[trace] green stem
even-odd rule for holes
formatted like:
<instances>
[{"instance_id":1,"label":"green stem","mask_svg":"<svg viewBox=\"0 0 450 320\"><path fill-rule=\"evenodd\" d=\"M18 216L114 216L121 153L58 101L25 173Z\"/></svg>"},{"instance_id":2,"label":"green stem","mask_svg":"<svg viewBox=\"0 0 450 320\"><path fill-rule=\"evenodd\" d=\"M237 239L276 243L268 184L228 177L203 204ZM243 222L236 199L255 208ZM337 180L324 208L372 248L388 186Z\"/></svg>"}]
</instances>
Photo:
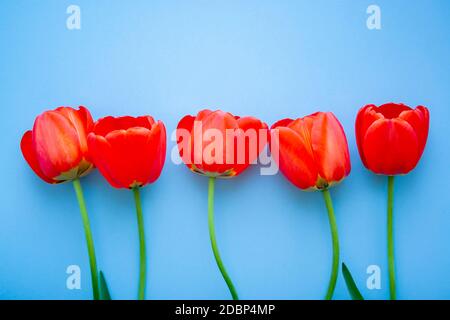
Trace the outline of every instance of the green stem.
<instances>
[{"instance_id":1,"label":"green stem","mask_svg":"<svg viewBox=\"0 0 450 320\"><path fill-rule=\"evenodd\" d=\"M144 224L140 196L139 187L134 187L133 190L136 207L139 234L140 252L140 260L139 275L138 300L145 300L146 271L146 249L144 228Z\"/></svg>"},{"instance_id":2,"label":"green stem","mask_svg":"<svg viewBox=\"0 0 450 320\"><path fill-rule=\"evenodd\" d=\"M337 280L339 265L339 243L337 226L334 211L330 194L329 189L323 190L323 195L327 209L332 238L333 254L332 266L332 270L327 291L325 298L325 300L331 300L334 292Z\"/></svg>"},{"instance_id":3,"label":"green stem","mask_svg":"<svg viewBox=\"0 0 450 320\"><path fill-rule=\"evenodd\" d=\"M388 263L389 277L390 299L392 300L396 300L396 294L395 271L394 251L393 228L393 209L394 187L394 176L388 176L388 190L387 213L387 232L388 240L387 238L388 246Z\"/></svg>"},{"instance_id":4,"label":"green stem","mask_svg":"<svg viewBox=\"0 0 450 320\"><path fill-rule=\"evenodd\" d=\"M239 300L238 295L229 275L228 275L221 259L217 245L215 233L214 220L214 190L215 180L214 176L209 178L208 195L208 222L210 237L211 244L212 248L215 258L216 262L232 296L233 300Z\"/></svg>"},{"instance_id":5,"label":"green stem","mask_svg":"<svg viewBox=\"0 0 450 320\"><path fill-rule=\"evenodd\" d=\"M94 246L92 234L91 232L89 219L85 203L82 189L81 184L78 178L73 181L73 185L75 190L79 205L81 215L83 223L88 250L90 266L92 284L93 296L94 300L99 300L100 296L99 294L98 279L98 275L96 259Z\"/></svg>"}]
</instances>

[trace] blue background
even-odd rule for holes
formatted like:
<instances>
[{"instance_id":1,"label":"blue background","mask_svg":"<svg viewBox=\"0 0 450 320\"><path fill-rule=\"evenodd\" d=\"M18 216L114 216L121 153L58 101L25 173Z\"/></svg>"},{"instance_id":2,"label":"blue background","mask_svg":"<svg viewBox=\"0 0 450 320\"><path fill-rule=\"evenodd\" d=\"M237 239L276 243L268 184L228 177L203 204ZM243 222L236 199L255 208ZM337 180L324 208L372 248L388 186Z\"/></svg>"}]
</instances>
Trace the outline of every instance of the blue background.
<instances>
[{"instance_id":1,"label":"blue background","mask_svg":"<svg viewBox=\"0 0 450 320\"><path fill-rule=\"evenodd\" d=\"M0 107L2 179L0 197L0 299L89 299L91 295L87 250L76 198L71 184L47 185L36 177L23 159L18 147L22 134L32 126L35 117L43 111L62 105L86 105L94 116L150 114L164 121L170 135L181 117L205 107L223 109L239 115L255 115L270 124L283 117L300 117L318 110L333 111L341 121L347 134L352 162L352 173L344 182L332 189L341 243L341 257L349 266L364 296L369 299L388 298L386 247L386 178L369 173L360 162L354 138L354 120L358 109L368 103L403 102L412 106L422 104L429 107L431 115L429 140L422 159L413 173L396 179L395 212L395 235L399 299L450 299L450 213L448 201L449 162L450 76L450 1L364 1L112 1L108 0L32 1L5 0L0 3ZM255 166L237 178L216 183L216 222L218 242L224 262L243 299L321 299L325 293L331 265L331 240L325 207L320 193L305 193L289 184L282 175L260 176ZM169 161L174 142L169 140L167 161L160 179L142 191L148 247L148 299L228 299L229 293L216 266L210 247L207 224L207 179ZM137 293L138 252L137 224L131 192L111 188L97 171L82 180L94 235L99 267L105 272L113 298L134 299ZM66 290L66 267L72 263L82 267L82 290ZM374 3L382 8L382 30L368 30L366 8ZM382 290L368 290L366 268L372 264L380 265L382 273ZM66 8L71 4L80 5L82 30L66 29ZM335 295L339 299L350 298L340 274Z\"/></svg>"}]
</instances>

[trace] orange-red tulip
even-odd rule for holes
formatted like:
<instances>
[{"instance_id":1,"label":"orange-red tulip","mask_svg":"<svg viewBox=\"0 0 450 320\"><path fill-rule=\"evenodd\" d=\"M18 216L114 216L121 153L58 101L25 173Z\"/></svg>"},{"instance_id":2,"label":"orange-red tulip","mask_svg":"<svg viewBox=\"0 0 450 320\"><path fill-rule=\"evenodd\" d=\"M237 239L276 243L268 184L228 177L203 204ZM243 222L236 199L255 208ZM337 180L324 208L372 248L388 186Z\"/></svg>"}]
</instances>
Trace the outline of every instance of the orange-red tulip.
<instances>
[{"instance_id":1,"label":"orange-red tulip","mask_svg":"<svg viewBox=\"0 0 450 320\"><path fill-rule=\"evenodd\" d=\"M429 127L429 112L426 107L420 106L413 109L403 104L389 103L378 107L374 105L367 105L360 110L357 115L355 128L357 144L362 161L367 168L377 174L390 175L405 174L414 169L420 159L425 147L427 139Z\"/></svg>"},{"instance_id":2,"label":"orange-red tulip","mask_svg":"<svg viewBox=\"0 0 450 320\"><path fill-rule=\"evenodd\" d=\"M329 187L345 178L350 172L351 166L347 141L343 128L337 118L330 112L318 112L305 117L296 119L284 119L277 122L271 127L271 133L270 146L273 159L278 163L280 170L293 184L301 189L312 190L321 190L327 208L332 240L333 253L331 273L327 291L325 297L326 301L332 299L337 281L339 264L339 241L337 225L334 213Z\"/></svg>"},{"instance_id":3,"label":"orange-red tulip","mask_svg":"<svg viewBox=\"0 0 450 320\"><path fill-rule=\"evenodd\" d=\"M249 165L255 161L264 148L267 143L267 125L254 117L242 117L234 116L230 113L221 111L202 110L195 117L190 115L185 116L179 123L177 129L177 139L180 155L182 159L189 169L196 173L212 177L232 177L238 175L244 171Z\"/></svg>"},{"instance_id":4,"label":"orange-red tulip","mask_svg":"<svg viewBox=\"0 0 450 320\"><path fill-rule=\"evenodd\" d=\"M294 120L290 119L281 120L275 123L271 128L271 139L270 144L273 157L278 164L281 172L295 185L302 189L325 189L334 184L339 182L350 173L351 167L347 141L343 128L335 116L330 112L318 112L311 115Z\"/></svg>"},{"instance_id":5,"label":"orange-red tulip","mask_svg":"<svg viewBox=\"0 0 450 320\"><path fill-rule=\"evenodd\" d=\"M98 273L92 233L90 227L89 219L79 178L90 172L94 166L88 158L87 134L93 129L93 120L88 110L80 105L78 110L68 107L60 107L54 110L44 112L36 118L32 131L27 131L21 139L21 149L25 159L37 175L45 181L53 184L72 180L77 197L82 217L88 250L93 294L94 300L98 300L100 296L98 281Z\"/></svg>"},{"instance_id":6,"label":"orange-red tulip","mask_svg":"<svg viewBox=\"0 0 450 320\"><path fill-rule=\"evenodd\" d=\"M156 121L150 116L144 116L135 118L127 116L117 118L109 116L96 121L93 130L88 136L89 156L101 173L112 186L118 188L128 188L141 187L156 180L160 175L165 161L166 149L166 131L164 125L161 121Z\"/></svg>"},{"instance_id":7,"label":"orange-red tulip","mask_svg":"<svg viewBox=\"0 0 450 320\"><path fill-rule=\"evenodd\" d=\"M87 134L91 131L93 124L92 118L88 110L84 107L80 106L78 110L68 107L60 107L54 110L45 112L37 117L32 130L26 132L21 141L21 149L24 157L30 166L37 175L45 181L49 183L59 183L69 180L73 180L87 174L93 167L92 163L87 160L88 147L87 144Z\"/></svg>"},{"instance_id":8,"label":"orange-red tulip","mask_svg":"<svg viewBox=\"0 0 450 320\"><path fill-rule=\"evenodd\" d=\"M239 296L230 277L227 272L220 256L215 235L214 216L214 191L216 178L226 178L236 176L243 172L249 165L255 161L267 143L268 128L266 124L255 118L234 116L230 113L221 111L202 110L195 116L186 115L179 123L176 132L178 149L182 159L191 171L209 177L208 192L208 222L211 245L217 265L227 285L234 300L238 300Z\"/></svg>"}]
</instances>

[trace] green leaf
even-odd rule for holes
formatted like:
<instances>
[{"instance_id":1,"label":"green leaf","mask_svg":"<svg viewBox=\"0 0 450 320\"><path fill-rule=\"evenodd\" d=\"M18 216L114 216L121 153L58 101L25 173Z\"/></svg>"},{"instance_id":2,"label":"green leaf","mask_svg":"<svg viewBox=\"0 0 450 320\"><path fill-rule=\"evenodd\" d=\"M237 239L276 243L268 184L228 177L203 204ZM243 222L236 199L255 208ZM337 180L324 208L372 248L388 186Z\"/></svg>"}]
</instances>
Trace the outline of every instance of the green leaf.
<instances>
[{"instance_id":1,"label":"green leaf","mask_svg":"<svg viewBox=\"0 0 450 320\"><path fill-rule=\"evenodd\" d=\"M100 292L100 296L101 300L112 300L109 291L108 286L106 280L102 271L99 272L100 276L99 278Z\"/></svg>"},{"instance_id":2,"label":"green leaf","mask_svg":"<svg viewBox=\"0 0 450 320\"><path fill-rule=\"evenodd\" d=\"M352 300L364 300L364 299L357 287L357 286L350 272L345 264L346 263L342 263L342 270L343 274L347 287L348 290L352 298Z\"/></svg>"}]
</instances>

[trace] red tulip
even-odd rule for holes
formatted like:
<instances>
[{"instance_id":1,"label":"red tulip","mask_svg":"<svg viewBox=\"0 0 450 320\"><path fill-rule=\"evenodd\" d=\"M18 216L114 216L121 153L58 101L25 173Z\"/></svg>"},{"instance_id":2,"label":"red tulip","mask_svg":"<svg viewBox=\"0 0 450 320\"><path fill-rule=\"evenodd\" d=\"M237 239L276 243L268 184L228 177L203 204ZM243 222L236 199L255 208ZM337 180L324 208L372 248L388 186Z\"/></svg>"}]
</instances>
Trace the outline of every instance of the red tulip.
<instances>
[{"instance_id":1,"label":"red tulip","mask_svg":"<svg viewBox=\"0 0 450 320\"><path fill-rule=\"evenodd\" d=\"M339 266L339 241L337 225L334 213L329 187L345 178L350 172L351 166L347 141L343 128L332 112L318 112L311 115L294 120L286 119L276 122L271 129L270 145L272 157L278 164L281 171L293 184L301 189L321 190L325 201L330 225L333 253L330 279L325 297L326 301L332 299L337 281Z\"/></svg>"},{"instance_id":2,"label":"red tulip","mask_svg":"<svg viewBox=\"0 0 450 320\"><path fill-rule=\"evenodd\" d=\"M232 177L238 175L244 171L249 165L255 161L264 148L267 142L267 125L254 117L242 117L234 116L230 113L221 111L201 110L196 117L189 115L185 116L179 123L177 129L177 139L180 156L189 169L196 173L212 177Z\"/></svg>"},{"instance_id":3,"label":"red tulip","mask_svg":"<svg viewBox=\"0 0 450 320\"><path fill-rule=\"evenodd\" d=\"M146 277L146 246L143 215L139 188L157 180L161 173L165 161L166 149L166 132L164 124L160 121L156 122L151 116L132 117L126 116L117 118L109 116L101 119L96 122L92 131L88 136L89 155L93 162L105 178L113 187L132 189L136 206L139 237L139 274L138 297L139 301L145 299Z\"/></svg>"},{"instance_id":4,"label":"red tulip","mask_svg":"<svg viewBox=\"0 0 450 320\"><path fill-rule=\"evenodd\" d=\"M362 108L358 113L356 120L356 138L359 151L362 161L367 168L377 174L390 175L405 174L411 171L417 164L424 150L427 139L429 126L429 113L427 107L419 106L414 110L403 104L388 103L378 107L374 105L368 105Z\"/></svg>"},{"instance_id":5,"label":"red tulip","mask_svg":"<svg viewBox=\"0 0 450 320\"><path fill-rule=\"evenodd\" d=\"M110 116L101 119L96 122L92 131L88 136L89 156L101 173L112 186L118 188L129 188L140 187L153 182L158 178L162 170L164 164L166 151L166 133L164 125L161 121L155 122L153 118L149 116L144 116L135 118L127 116L114 118Z\"/></svg>"},{"instance_id":6,"label":"red tulip","mask_svg":"<svg viewBox=\"0 0 450 320\"><path fill-rule=\"evenodd\" d=\"M281 171L293 184L302 189L324 189L340 181L350 173L351 167L347 141L343 128L335 116L330 112L318 112L311 115L294 120L290 119L281 120L275 123L271 128L271 147L272 155L278 164ZM278 132L278 138L275 136Z\"/></svg>"},{"instance_id":7,"label":"red tulip","mask_svg":"<svg viewBox=\"0 0 450 320\"><path fill-rule=\"evenodd\" d=\"M359 110L355 123L356 138L360 156L365 167L377 174L388 175L387 233L388 237L388 267L390 296L391 300L396 300L396 291L393 224L394 190L394 175L405 174L414 169L420 159L425 147L428 135L429 125L429 110L421 105L413 109L403 104L388 103L378 107L374 105L367 105Z\"/></svg>"},{"instance_id":8,"label":"red tulip","mask_svg":"<svg viewBox=\"0 0 450 320\"><path fill-rule=\"evenodd\" d=\"M68 107L60 107L54 110L45 112L37 117L32 130L26 132L23 136L21 142L21 148L24 158L37 175L45 181L49 183L60 183L69 180L73 180L87 174L93 167L92 163L87 160L88 147L87 146L87 134L91 131L93 124L92 118L88 110L84 107L80 106L78 110Z\"/></svg>"},{"instance_id":9,"label":"red tulip","mask_svg":"<svg viewBox=\"0 0 450 320\"><path fill-rule=\"evenodd\" d=\"M54 110L44 112L36 118L32 131L27 131L21 139L21 149L25 159L37 175L45 181L52 184L72 180L78 201L82 218L88 250L93 294L93 299L97 301L100 297L98 282L98 273L93 239L81 184L79 178L89 173L94 166L88 158L87 134L93 129L93 120L88 110L80 105L78 110L68 107L60 107Z\"/></svg>"},{"instance_id":10,"label":"red tulip","mask_svg":"<svg viewBox=\"0 0 450 320\"><path fill-rule=\"evenodd\" d=\"M215 235L214 216L214 191L216 178L224 178L236 176L243 172L249 165L255 161L266 145L268 129L266 124L255 118L234 116L230 113L221 111L202 110L195 117L188 115L181 119L176 130L178 148L181 158L191 171L209 177L208 188L208 223L211 245L217 265L229 289L231 295L234 300L239 300L237 291L225 268L219 252Z\"/></svg>"}]
</instances>

